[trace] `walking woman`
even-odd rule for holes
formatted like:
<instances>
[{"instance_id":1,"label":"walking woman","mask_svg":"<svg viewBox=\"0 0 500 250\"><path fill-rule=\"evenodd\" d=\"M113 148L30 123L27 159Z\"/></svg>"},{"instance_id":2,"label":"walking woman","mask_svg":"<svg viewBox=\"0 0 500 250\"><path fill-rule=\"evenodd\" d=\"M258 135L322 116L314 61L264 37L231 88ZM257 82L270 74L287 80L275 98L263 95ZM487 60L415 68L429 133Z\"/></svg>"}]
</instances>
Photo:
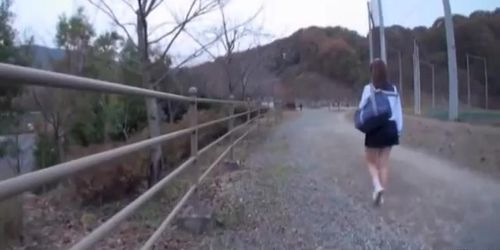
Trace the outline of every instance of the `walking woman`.
<instances>
[{"instance_id":1,"label":"walking woman","mask_svg":"<svg viewBox=\"0 0 500 250\"><path fill-rule=\"evenodd\" d=\"M388 163L392 147L399 144L399 139L403 126L402 108L400 98L396 87L388 82L386 64L381 59L377 59L372 62L370 67L372 82L364 87L361 100L359 106L360 110L364 106L370 97L371 91L383 91L391 95L387 95L392 113L390 119L380 127L366 134L365 138L366 156L365 154L368 169L372 179L374 189L372 198L376 206L383 204L383 195L388 183L389 169Z\"/></svg>"}]
</instances>

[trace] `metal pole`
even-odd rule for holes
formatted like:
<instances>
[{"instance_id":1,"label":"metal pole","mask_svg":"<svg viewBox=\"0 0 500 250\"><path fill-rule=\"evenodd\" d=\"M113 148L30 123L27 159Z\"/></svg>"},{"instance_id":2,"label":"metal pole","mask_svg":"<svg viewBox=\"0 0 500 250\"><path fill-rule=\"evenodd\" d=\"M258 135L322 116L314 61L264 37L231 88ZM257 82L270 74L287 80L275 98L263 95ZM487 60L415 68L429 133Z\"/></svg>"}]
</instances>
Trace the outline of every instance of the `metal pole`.
<instances>
[{"instance_id":1,"label":"metal pole","mask_svg":"<svg viewBox=\"0 0 500 250\"><path fill-rule=\"evenodd\" d=\"M257 99L256 105L257 113L256 124L257 122L257 128L259 128L261 112L261 105L262 101L261 103L260 99L261 98Z\"/></svg>"},{"instance_id":2,"label":"metal pole","mask_svg":"<svg viewBox=\"0 0 500 250\"><path fill-rule=\"evenodd\" d=\"M249 122L251 118L251 111L250 98L247 98L247 113L248 111L247 115L247 119L246 122Z\"/></svg>"},{"instance_id":3,"label":"metal pole","mask_svg":"<svg viewBox=\"0 0 500 250\"><path fill-rule=\"evenodd\" d=\"M417 68L417 95L418 93L417 106L418 110L417 114L420 115L421 115L421 72L420 61L419 48L417 45L417 63L418 61Z\"/></svg>"},{"instance_id":4,"label":"metal pole","mask_svg":"<svg viewBox=\"0 0 500 250\"><path fill-rule=\"evenodd\" d=\"M234 118L229 120L228 129L228 131L232 131L234 127ZM229 157L230 161L233 162L234 162L234 153L233 146L230 150ZM235 104L231 104L230 106L230 110L229 115L232 116L234 115L235 111ZM230 143L231 145L234 141L234 133L231 133L229 136L230 139ZM233 100L235 99L234 95L231 94L229 98L231 99L229 100Z\"/></svg>"},{"instance_id":5,"label":"metal pole","mask_svg":"<svg viewBox=\"0 0 500 250\"><path fill-rule=\"evenodd\" d=\"M488 110L489 108L489 93L488 78L487 61L486 57L485 59L484 57L484 65L485 83L485 109Z\"/></svg>"},{"instance_id":6,"label":"metal pole","mask_svg":"<svg viewBox=\"0 0 500 250\"><path fill-rule=\"evenodd\" d=\"M468 107L471 108L471 87L470 70L470 59L469 54L466 54L467 74L467 97Z\"/></svg>"},{"instance_id":7,"label":"metal pole","mask_svg":"<svg viewBox=\"0 0 500 250\"><path fill-rule=\"evenodd\" d=\"M370 1L367 2L368 14L368 18L369 30L368 35L369 45L370 63L373 62L374 57L373 46L373 40L372 31L373 27L371 15L372 15L371 12Z\"/></svg>"},{"instance_id":8,"label":"metal pole","mask_svg":"<svg viewBox=\"0 0 500 250\"><path fill-rule=\"evenodd\" d=\"M456 49L455 44L454 27L451 12L451 8L449 0L443 0L445 18L445 22L448 52L449 82L449 120L457 120L458 116L458 77L457 72Z\"/></svg>"},{"instance_id":9,"label":"metal pole","mask_svg":"<svg viewBox=\"0 0 500 250\"><path fill-rule=\"evenodd\" d=\"M418 97L417 96L417 90L416 92L417 86L417 72L416 65L418 64L416 56L417 52L415 51L417 50L416 45L416 41L414 40L413 54L412 59L413 57L413 87L414 97L413 102L414 110L414 114L417 114L417 105L416 105Z\"/></svg>"},{"instance_id":10,"label":"metal pole","mask_svg":"<svg viewBox=\"0 0 500 250\"><path fill-rule=\"evenodd\" d=\"M435 82L435 67L432 63L431 67L432 71L432 107L435 108L436 106L436 99Z\"/></svg>"},{"instance_id":11,"label":"metal pole","mask_svg":"<svg viewBox=\"0 0 500 250\"><path fill-rule=\"evenodd\" d=\"M398 51L398 58L399 76L399 92L400 98L402 101L403 95L403 76L402 59L402 55L401 51Z\"/></svg>"},{"instance_id":12,"label":"metal pole","mask_svg":"<svg viewBox=\"0 0 500 250\"><path fill-rule=\"evenodd\" d=\"M379 14L380 26L379 24L380 32L380 40L381 58L382 60L387 63L386 45L385 38L384 23L382 5L382 0L378 0L378 6Z\"/></svg>"},{"instance_id":13,"label":"metal pole","mask_svg":"<svg viewBox=\"0 0 500 250\"><path fill-rule=\"evenodd\" d=\"M251 99L249 98L247 98L247 118L246 123L247 121L249 128L251 125L251 119L252 111L251 113L252 108L251 103ZM245 141L248 142L248 140Z\"/></svg>"},{"instance_id":14,"label":"metal pole","mask_svg":"<svg viewBox=\"0 0 500 250\"><path fill-rule=\"evenodd\" d=\"M192 166L193 172L193 180L197 181L198 177L199 173L198 174L199 169L197 165L198 145L198 129L196 129L191 132L190 142L191 146L191 156L195 159ZM192 99L190 103L189 115L190 119L190 127L194 127L198 125L198 121L197 98L197 88L192 86L189 90L189 94Z\"/></svg>"},{"instance_id":15,"label":"metal pole","mask_svg":"<svg viewBox=\"0 0 500 250\"><path fill-rule=\"evenodd\" d=\"M419 49L416 40L414 42L414 53L413 57L414 67L414 112L417 116L421 114L421 97L420 76L420 68Z\"/></svg>"}]
</instances>

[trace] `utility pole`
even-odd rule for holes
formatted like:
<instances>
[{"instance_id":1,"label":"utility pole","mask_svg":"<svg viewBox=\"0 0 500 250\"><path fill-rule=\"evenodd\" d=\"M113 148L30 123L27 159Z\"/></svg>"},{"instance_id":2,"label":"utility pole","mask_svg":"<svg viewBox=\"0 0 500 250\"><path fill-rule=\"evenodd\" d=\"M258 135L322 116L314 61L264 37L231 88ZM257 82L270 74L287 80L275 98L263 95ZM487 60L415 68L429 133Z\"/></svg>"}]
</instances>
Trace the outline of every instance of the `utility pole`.
<instances>
[{"instance_id":1,"label":"utility pole","mask_svg":"<svg viewBox=\"0 0 500 250\"><path fill-rule=\"evenodd\" d=\"M369 63L373 62L374 58L373 45L373 38L372 31L373 27L372 18L372 13L370 5L370 4L369 0L367 3L368 13L368 18L369 30L368 34L369 46L370 62Z\"/></svg>"},{"instance_id":2,"label":"utility pole","mask_svg":"<svg viewBox=\"0 0 500 250\"><path fill-rule=\"evenodd\" d=\"M432 65L432 95L432 104L433 110L436 106L436 97L435 82L436 78L435 80L435 67L436 66Z\"/></svg>"},{"instance_id":3,"label":"utility pole","mask_svg":"<svg viewBox=\"0 0 500 250\"><path fill-rule=\"evenodd\" d=\"M488 110L489 108L489 93L488 82L488 78L487 61L485 57L484 60L484 65L485 83L485 109Z\"/></svg>"},{"instance_id":4,"label":"utility pole","mask_svg":"<svg viewBox=\"0 0 500 250\"><path fill-rule=\"evenodd\" d=\"M380 26L379 24L380 32L380 46L381 52L380 50L382 60L387 63L386 45L385 38L384 23L382 5L382 0L378 0L378 6L379 16Z\"/></svg>"},{"instance_id":5,"label":"utility pole","mask_svg":"<svg viewBox=\"0 0 500 250\"><path fill-rule=\"evenodd\" d=\"M458 120L458 80L457 69L456 52L453 20L452 22L451 8L449 0L443 0L444 11L445 17L445 22L447 42L448 54L449 88L449 109L448 116L449 120Z\"/></svg>"},{"instance_id":6,"label":"utility pole","mask_svg":"<svg viewBox=\"0 0 500 250\"><path fill-rule=\"evenodd\" d=\"M398 51L398 58L399 76L399 91L400 99L403 100L403 76L402 59L402 55L401 51Z\"/></svg>"},{"instance_id":7,"label":"utility pole","mask_svg":"<svg viewBox=\"0 0 500 250\"><path fill-rule=\"evenodd\" d=\"M414 76L414 112L417 116L421 114L421 96L420 75L420 66L419 49L416 40L414 40L414 52L413 56Z\"/></svg>"},{"instance_id":8,"label":"utility pole","mask_svg":"<svg viewBox=\"0 0 500 250\"><path fill-rule=\"evenodd\" d=\"M471 87L470 70L470 60L468 52L466 55L467 74L467 97L468 107L470 108L472 107L471 102Z\"/></svg>"}]
</instances>

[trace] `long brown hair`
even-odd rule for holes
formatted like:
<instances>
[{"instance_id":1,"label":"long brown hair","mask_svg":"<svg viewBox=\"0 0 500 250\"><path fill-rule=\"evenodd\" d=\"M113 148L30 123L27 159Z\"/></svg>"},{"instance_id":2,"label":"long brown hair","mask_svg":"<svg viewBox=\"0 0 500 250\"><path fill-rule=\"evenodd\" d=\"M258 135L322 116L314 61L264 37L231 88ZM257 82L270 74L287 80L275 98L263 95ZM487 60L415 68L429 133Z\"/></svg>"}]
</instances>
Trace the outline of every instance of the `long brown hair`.
<instances>
[{"instance_id":1,"label":"long brown hair","mask_svg":"<svg viewBox=\"0 0 500 250\"><path fill-rule=\"evenodd\" d=\"M372 82L375 88L380 89L384 89L388 84L387 74L387 70L386 65L384 61L380 59L376 59L371 63L370 67Z\"/></svg>"}]
</instances>

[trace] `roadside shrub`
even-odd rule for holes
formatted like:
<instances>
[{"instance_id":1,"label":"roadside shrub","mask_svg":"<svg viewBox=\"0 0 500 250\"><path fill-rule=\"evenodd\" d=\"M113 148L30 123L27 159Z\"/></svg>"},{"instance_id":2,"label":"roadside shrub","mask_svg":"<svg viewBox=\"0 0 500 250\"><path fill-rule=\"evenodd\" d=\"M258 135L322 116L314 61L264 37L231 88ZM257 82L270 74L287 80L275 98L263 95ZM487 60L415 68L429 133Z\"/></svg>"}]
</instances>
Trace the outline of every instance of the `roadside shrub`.
<instances>
[{"instance_id":1,"label":"roadside shrub","mask_svg":"<svg viewBox=\"0 0 500 250\"><path fill-rule=\"evenodd\" d=\"M147 151L141 151L127 156L98 165L90 170L71 178L71 189L79 203L83 205L100 204L121 199L129 196L138 190L145 179L147 172L146 166L149 160ZM121 146L122 145L94 145L84 148L73 148L73 152L72 157L76 158L100 152Z\"/></svg>"},{"instance_id":2,"label":"roadside shrub","mask_svg":"<svg viewBox=\"0 0 500 250\"><path fill-rule=\"evenodd\" d=\"M57 146L53 138L49 134L43 133L39 133L37 136L34 152L35 161L37 169L42 169L50 167L57 164L59 160ZM58 183L47 183L38 188L33 191L38 194L46 192L51 189L56 187Z\"/></svg>"},{"instance_id":3,"label":"roadside shrub","mask_svg":"<svg viewBox=\"0 0 500 250\"><path fill-rule=\"evenodd\" d=\"M103 130L103 126L89 119L87 122L81 121L76 122L74 126L72 127L71 132L72 139L79 145L85 146L89 146L90 144L101 143L103 142L103 136L102 132Z\"/></svg>"},{"instance_id":4,"label":"roadside shrub","mask_svg":"<svg viewBox=\"0 0 500 250\"><path fill-rule=\"evenodd\" d=\"M59 160L57 146L55 142L52 137L48 134L43 133L39 133L37 136L34 152L35 159L37 168L40 169L46 168L54 165L58 163L58 158Z\"/></svg>"},{"instance_id":5,"label":"roadside shrub","mask_svg":"<svg viewBox=\"0 0 500 250\"><path fill-rule=\"evenodd\" d=\"M139 132L145 128L147 124L147 113L145 105L144 98L136 97L126 97L120 98L117 101L110 104L109 111L107 112L110 124L110 127L108 132L110 137L113 141L126 141L130 136Z\"/></svg>"},{"instance_id":6,"label":"roadside shrub","mask_svg":"<svg viewBox=\"0 0 500 250\"><path fill-rule=\"evenodd\" d=\"M166 159L166 164L170 169L176 166L189 157L190 153L190 135L185 135L169 142L163 145L163 153ZM199 149L200 149L207 145L218 137L227 132L227 123L219 123L198 131L199 145ZM163 127L161 132L166 133L190 127L188 113L186 113L181 121L175 124L170 124ZM221 114L211 111L200 111L198 114L198 123L203 123L222 118L226 114Z\"/></svg>"},{"instance_id":7,"label":"roadside shrub","mask_svg":"<svg viewBox=\"0 0 500 250\"><path fill-rule=\"evenodd\" d=\"M22 235L23 221L22 197L18 196L0 202L0 249L10 249L6 246L10 243L16 242L21 239Z\"/></svg>"},{"instance_id":8,"label":"roadside shrub","mask_svg":"<svg viewBox=\"0 0 500 250\"><path fill-rule=\"evenodd\" d=\"M71 178L71 189L78 201L83 205L100 204L128 197L139 190L145 183L147 179L149 162L149 153L147 149L143 151L128 155L119 159L107 162L94 167L90 170ZM190 137L187 135L168 142L162 145L163 152L166 160L166 165L170 167L164 168L164 174L179 164L189 156L190 152ZM74 159L125 145L125 143L113 143L108 145L89 145L88 147L74 146L70 149L70 158ZM227 131L227 123L223 123L199 130L199 147L202 148ZM189 120L186 114L181 121L175 124L168 124L164 123L162 127L162 133L166 133L182 129L189 127ZM198 116L199 124L220 118L223 115L210 111L200 111ZM146 128L140 133L133 135L127 143L133 143L148 138L148 132Z\"/></svg>"},{"instance_id":9,"label":"roadside shrub","mask_svg":"<svg viewBox=\"0 0 500 250\"><path fill-rule=\"evenodd\" d=\"M71 129L71 137L76 144L86 147L90 145L101 144L108 138L113 141L126 141L133 134L143 129L147 123L147 113L145 105L144 98L136 97L120 97L112 98L105 104L95 101L90 108L80 111Z\"/></svg>"}]
</instances>

